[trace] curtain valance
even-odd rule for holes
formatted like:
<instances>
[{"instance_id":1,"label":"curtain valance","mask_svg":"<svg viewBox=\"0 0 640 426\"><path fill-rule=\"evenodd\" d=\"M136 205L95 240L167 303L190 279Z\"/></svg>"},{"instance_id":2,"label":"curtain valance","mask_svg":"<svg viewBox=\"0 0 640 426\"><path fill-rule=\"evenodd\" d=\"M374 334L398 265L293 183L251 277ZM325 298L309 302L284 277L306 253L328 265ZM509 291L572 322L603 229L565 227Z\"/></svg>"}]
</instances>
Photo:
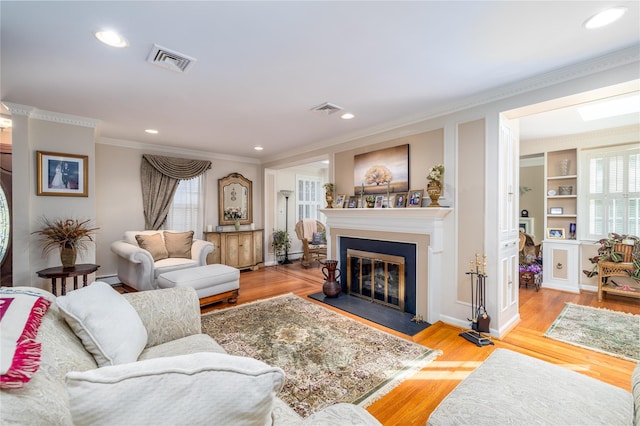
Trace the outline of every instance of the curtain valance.
<instances>
[{"instance_id":1,"label":"curtain valance","mask_svg":"<svg viewBox=\"0 0 640 426\"><path fill-rule=\"evenodd\" d=\"M211 168L211 161L197 160L163 156L143 154L143 160L145 160L159 172L166 176L174 179L183 180L192 179L204 173Z\"/></svg>"},{"instance_id":2,"label":"curtain valance","mask_svg":"<svg viewBox=\"0 0 640 426\"><path fill-rule=\"evenodd\" d=\"M180 180L192 179L205 173L211 166L211 161L194 160L143 154L141 165L141 180L143 204L143 211L145 219L145 229L159 230L165 221L172 201Z\"/></svg>"}]
</instances>

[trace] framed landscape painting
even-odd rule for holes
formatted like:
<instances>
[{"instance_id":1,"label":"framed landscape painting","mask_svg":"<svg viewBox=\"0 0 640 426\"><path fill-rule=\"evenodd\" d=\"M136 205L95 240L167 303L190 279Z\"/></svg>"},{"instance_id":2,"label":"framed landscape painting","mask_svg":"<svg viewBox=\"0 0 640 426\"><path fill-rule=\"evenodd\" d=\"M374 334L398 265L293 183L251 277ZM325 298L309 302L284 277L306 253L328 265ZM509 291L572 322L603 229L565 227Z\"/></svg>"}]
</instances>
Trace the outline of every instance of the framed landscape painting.
<instances>
[{"instance_id":1,"label":"framed landscape painting","mask_svg":"<svg viewBox=\"0 0 640 426\"><path fill-rule=\"evenodd\" d=\"M365 194L382 194L409 191L409 144L393 147L356 155L354 157L354 193L359 195L361 191Z\"/></svg>"},{"instance_id":2,"label":"framed landscape painting","mask_svg":"<svg viewBox=\"0 0 640 426\"><path fill-rule=\"evenodd\" d=\"M88 156L82 155L68 154L51 152L37 151L37 196L69 196L88 197Z\"/></svg>"}]
</instances>

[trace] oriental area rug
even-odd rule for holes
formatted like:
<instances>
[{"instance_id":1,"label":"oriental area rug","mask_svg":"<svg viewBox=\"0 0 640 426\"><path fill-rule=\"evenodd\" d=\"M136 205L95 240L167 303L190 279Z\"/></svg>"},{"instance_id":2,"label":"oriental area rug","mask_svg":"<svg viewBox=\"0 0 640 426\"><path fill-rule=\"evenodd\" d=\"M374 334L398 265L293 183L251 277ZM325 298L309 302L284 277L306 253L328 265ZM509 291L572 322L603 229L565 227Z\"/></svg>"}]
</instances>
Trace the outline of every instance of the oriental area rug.
<instances>
[{"instance_id":1,"label":"oriental area rug","mask_svg":"<svg viewBox=\"0 0 640 426\"><path fill-rule=\"evenodd\" d=\"M567 303L564 309L545 333L545 336L556 340L584 348L622 358L634 361L640 361L640 315L631 314Z\"/></svg>"},{"instance_id":2,"label":"oriental area rug","mask_svg":"<svg viewBox=\"0 0 640 426\"><path fill-rule=\"evenodd\" d=\"M361 323L292 294L277 297L213 312L202 316L203 332L209 334L230 354L255 358L268 364L282 368L286 374L286 381L283 389L278 396L300 415L306 417L327 406L342 402L354 403L366 407L390 391L401 382L436 358L440 352L387 333Z\"/></svg>"}]
</instances>

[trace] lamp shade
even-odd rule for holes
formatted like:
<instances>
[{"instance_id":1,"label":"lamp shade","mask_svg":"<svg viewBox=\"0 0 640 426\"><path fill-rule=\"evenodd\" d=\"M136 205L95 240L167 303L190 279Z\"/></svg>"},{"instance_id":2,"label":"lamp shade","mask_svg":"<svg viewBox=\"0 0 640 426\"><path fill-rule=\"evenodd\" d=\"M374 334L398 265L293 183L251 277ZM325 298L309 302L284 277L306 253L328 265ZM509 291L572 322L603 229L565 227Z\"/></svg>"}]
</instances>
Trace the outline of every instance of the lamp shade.
<instances>
[{"instance_id":1,"label":"lamp shade","mask_svg":"<svg viewBox=\"0 0 640 426\"><path fill-rule=\"evenodd\" d=\"M288 198L293 192L292 190L281 190L279 191L284 197Z\"/></svg>"}]
</instances>

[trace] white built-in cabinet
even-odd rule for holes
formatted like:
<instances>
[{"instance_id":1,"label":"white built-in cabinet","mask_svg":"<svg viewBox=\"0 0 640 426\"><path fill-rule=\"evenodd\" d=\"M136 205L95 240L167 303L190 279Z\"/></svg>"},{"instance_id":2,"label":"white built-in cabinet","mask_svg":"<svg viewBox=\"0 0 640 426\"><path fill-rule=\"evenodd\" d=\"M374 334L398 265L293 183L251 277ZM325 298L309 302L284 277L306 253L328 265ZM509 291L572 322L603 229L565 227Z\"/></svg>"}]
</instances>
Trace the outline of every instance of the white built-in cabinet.
<instances>
[{"instance_id":1,"label":"white built-in cabinet","mask_svg":"<svg viewBox=\"0 0 640 426\"><path fill-rule=\"evenodd\" d=\"M511 309L517 309L518 303L518 257L519 223L518 185L519 181L519 131L517 127L517 122L501 118L500 123L499 147L498 196L499 249L498 254L499 269L498 273L499 297L499 313L505 312Z\"/></svg>"},{"instance_id":2,"label":"white built-in cabinet","mask_svg":"<svg viewBox=\"0 0 640 426\"><path fill-rule=\"evenodd\" d=\"M543 281L542 285L545 287L576 293L580 293L579 278L579 242L575 240L545 240L543 243Z\"/></svg>"},{"instance_id":3,"label":"white built-in cabinet","mask_svg":"<svg viewBox=\"0 0 640 426\"><path fill-rule=\"evenodd\" d=\"M550 151L545 153L545 233L543 243L543 287L579 293L580 289L579 280L580 244L576 239L576 235L570 231L576 227L578 219L577 211L578 201L578 158L576 149L566 149L568 150Z\"/></svg>"}]
</instances>

